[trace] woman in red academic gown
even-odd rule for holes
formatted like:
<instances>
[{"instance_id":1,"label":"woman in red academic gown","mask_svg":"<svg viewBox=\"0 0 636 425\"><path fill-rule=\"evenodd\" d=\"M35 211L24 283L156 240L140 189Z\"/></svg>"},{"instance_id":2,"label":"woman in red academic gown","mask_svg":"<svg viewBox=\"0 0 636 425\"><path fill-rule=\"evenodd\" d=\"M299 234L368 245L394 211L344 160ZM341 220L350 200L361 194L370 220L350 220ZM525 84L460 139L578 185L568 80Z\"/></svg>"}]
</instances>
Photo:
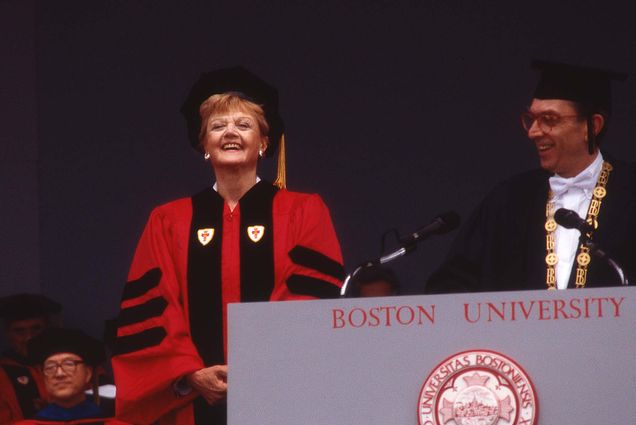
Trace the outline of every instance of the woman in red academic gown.
<instances>
[{"instance_id":1,"label":"woman in red academic gown","mask_svg":"<svg viewBox=\"0 0 636 425\"><path fill-rule=\"evenodd\" d=\"M340 247L326 206L318 195L286 191L279 158L279 180L273 185L259 179L256 174L258 158L274 154L285 127L278 113L278 91L243 68L231 68L204 74L194 86L182 109L187 121L191 143L212 165L217 183L197 194L162 205L152 212L137 248L123 294L113 363L117 387L117 412L121 419L137 424L151 423L158 420L160 424L213 424L226 422L227 364L227 304L235 302L293 300L336 297L344 275ZM279 155L284 155L284 142Z\"/></svg>"}]
</instances>

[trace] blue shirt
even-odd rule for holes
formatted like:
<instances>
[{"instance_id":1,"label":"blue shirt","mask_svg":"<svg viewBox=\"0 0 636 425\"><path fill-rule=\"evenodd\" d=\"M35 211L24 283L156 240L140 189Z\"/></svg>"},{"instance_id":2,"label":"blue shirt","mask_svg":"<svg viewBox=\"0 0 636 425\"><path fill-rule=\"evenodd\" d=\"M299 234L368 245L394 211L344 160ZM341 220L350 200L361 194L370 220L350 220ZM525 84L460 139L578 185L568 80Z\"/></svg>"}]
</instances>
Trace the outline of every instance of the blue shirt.
<instances>
[{"instance_id":1,"label":"blue shirt","mask_svg":"<svg viewBox=\"0 0 636 425\"><path fill-rule=\"evenodd\" d=\"M65 408L53 403L50 404L36 414L35 418L38 419L65 421L88 418L94 418L105 417L100 407L88 400L84 400L84 401L70 408Z\"/></svg>"}]
</instances>

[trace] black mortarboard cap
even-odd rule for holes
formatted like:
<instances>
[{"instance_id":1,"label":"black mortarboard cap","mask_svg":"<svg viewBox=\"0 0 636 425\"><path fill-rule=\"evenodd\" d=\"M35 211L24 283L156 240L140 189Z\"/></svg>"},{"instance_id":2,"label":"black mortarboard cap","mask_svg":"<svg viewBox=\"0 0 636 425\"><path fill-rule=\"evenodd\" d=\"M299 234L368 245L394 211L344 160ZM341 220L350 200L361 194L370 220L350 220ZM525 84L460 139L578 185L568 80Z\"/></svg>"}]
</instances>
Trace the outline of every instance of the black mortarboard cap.
<instances>
[{"instance_id":1,"label":"black mortarboard cap","mask_svg":"<svg viewBox=\"0 0 636 425\"><path fill-rule=\"evenodd\" d=\"M47 317L55 314L59 314L62 310L62 305L43 295L37 294L24 293L7 296L0 298L0 317L8 323L19 320L29 319L39 317Z\"/></svg>"},{"instance_id":2,"label":"black mortarboard cap","mask_svg":"<svg viewBox=\"0 0 636 425\"><path fill-rule=\"evenodd\" d=\"M37 364L43 363L49 357L58 353L72 353L78 355L90 366L97 366L105 360L104 346L101 342L79 330L58 328L48 328L29 341L27 350L31 359Z\"/></svg>"},{"instance_id":3,"label":"black mortarboard cap","mask_svg":"<svg viewBox=\"0 0 636 425\"><path fill-rule=\"evenodd\" d=\"M181 109L181 113L186 117L188 137L193 148L199 150L199 136L201 125L199 110L201 104L212 95L233 92L243 98L259 105L264 109L265 118L269 125L269 147L266 151L266 156L272 156L278 147L279 140L284 131L284 124L278 110L278 91L259 77L242 67L237 66L213 71L202 74L192 88Z\"/></svg>"},{"instance_id":4,"label":"black mortarboard cap","mask_svg":"<svg viewBox=\"0 0 636 425\"><path fill-rule=\"evenodd\" d=\"M533 97L539 99L559 99L568 100L587 105L594 110L600 110L609 113L611 109L611 80L623 81L627 78L627 74L601 69L577 66L554 62L539 60L533 60L531 67L540 71L541 75Z\"/></svg>"}]
</instances>

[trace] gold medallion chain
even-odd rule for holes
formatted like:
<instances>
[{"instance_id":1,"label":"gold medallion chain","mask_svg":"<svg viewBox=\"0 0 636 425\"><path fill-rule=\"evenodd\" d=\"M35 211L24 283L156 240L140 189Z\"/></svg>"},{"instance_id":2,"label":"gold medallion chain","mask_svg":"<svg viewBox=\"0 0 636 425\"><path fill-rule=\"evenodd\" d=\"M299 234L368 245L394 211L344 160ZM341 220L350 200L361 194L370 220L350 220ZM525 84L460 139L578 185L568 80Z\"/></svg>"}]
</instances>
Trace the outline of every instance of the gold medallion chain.
<instances>
[{"instance_id":1,"label":"gold medallion chain","mask_svg":"<svg viewBox=\"0 0 636 425\"><path fill-rule=\"evenodd\" d=\"M547 289L552 290L556 290L556 265L558 262L558 257L555 251L555 232L557 224L554 218L555 208L553 191L548 191L548 200L546 204L546 220L545 224L546 236L546 254L545 261L547 266L546 281ZM606 187L609 176L613 168L609 162L603 161L602 169L593 192L586 219L587 223L591 225L594 231L598 228L598 218L603 198L607 195ZM581 243L578 249L576 258L577 264L575 280L576 288L583 288L586 284L588 267L591 261L589 249L585 244ZM592 237L592 231L587 234L588 239Z\"/></svg>"}]
</instances>

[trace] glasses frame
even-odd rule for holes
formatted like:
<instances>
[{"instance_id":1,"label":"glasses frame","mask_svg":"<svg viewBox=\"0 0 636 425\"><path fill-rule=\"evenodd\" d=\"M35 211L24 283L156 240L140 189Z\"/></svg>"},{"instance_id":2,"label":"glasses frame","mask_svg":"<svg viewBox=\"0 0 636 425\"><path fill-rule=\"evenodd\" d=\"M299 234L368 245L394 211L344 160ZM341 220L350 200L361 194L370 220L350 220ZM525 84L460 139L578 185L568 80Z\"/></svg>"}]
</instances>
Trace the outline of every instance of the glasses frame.
<instances>
[{"instance_id":1,"label":"glasses frame","mask_svg":"<svg viewBox=\"0 0 636 425\"><path fill-rule=\"evenodd\" d=\"M581 118L585 117L579 114L569 115L562 115L552 112L546 112L535 114L529 111L522 112L520 115L522 126L527 133L530 130L536 121L539 128L542 132L547 134L551 132L553 128L561 124L563 120L575 118ZM543 118L547 116L555 116L559 118L554 124L548 124L548 122Z\"/></svg>"},{"instance_id":2,"label":"glasses frame","mask_svg":"<svg viewBox=\"0 0 636 425\"><path fill-rule=\"evenodd\" d=\"M82 360L72 360L68 359L61 362L52 362L48 364L44 364L42 367L42 371L44 375L50 377L55 376L59 367L64 373L69 375L73 375L77 370L77 365L86 363Z\"/></svg>"}]
</instances>

